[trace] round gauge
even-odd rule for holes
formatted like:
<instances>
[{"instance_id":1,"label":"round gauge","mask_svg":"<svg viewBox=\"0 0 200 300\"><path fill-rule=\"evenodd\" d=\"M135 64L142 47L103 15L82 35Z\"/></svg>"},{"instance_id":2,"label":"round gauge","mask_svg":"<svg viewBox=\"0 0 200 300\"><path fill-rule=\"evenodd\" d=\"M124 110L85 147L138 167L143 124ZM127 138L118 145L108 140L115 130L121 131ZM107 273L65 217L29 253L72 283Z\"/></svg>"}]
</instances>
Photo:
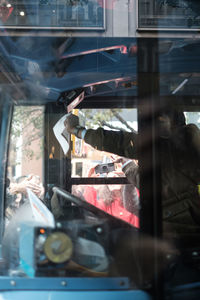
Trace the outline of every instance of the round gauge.
<instances>
[{"instance_id":1,"label":"round gauge","mask_svg":"<svg viewBox=\"0 0 200 300\"><path fill-rule=\"evenodd\" d=\"M54 232L48 236L45 242L44 247L44 252L46 256L51 262L56 263L62 263L70 259L71 256L73 251L73 246L71 238L66 234L62 232Z\"/></svg>"}]
</instances>

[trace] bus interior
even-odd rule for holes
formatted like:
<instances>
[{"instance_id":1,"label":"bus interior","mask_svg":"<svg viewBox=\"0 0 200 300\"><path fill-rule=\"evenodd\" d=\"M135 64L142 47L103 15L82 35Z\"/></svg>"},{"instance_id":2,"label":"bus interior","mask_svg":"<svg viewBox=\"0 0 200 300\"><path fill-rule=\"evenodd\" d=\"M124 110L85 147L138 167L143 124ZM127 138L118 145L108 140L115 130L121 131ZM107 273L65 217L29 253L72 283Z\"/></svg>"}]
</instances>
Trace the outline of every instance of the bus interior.
<instances>
[{"instance_id":1,"label":"bus interior","mask_svg":"<svg viewBox=\"0 0 200 300\"><path fill-rule=\"evenodd\" d=\"M183 166L181 176L187 176L186 192L190 192L190 187L195 186L199 194L200 177L199 172L200 87L199 83L200 65L199 55L200 45L198 40L186 38L128 38L33 36L3 36L0 40L1 71L0 120L0 159L1 163L0 174L1 215L0 222L1 242L0 273L0 289L7 293L4 299L23 297L43 299L42 292L52 293L52 299L64 299L68 294L73 300L93 297L139 299L199 299L200 293L199 270L200 254L198 225L191 228L185 210L199 209L190 207L185 197L183 217L185 221L183 228L172 234L170 229L166 229L163 220L170 220L170 212L163 207L163 191L168 188L181 186L176 166ZM79 118L81 126L96 131L100 126L104 130L138 135L138 154L126 158L126 162L133 161L139 171L139 187L130 182L123 170L124 155L97 149L79 138L67 132L64 138L59 125L71 113ZM157 118L167 111L178 111L185 121L183 127L193 123L194 133L181 140L177 147L169 149L166 143L167 137L161 134ZM190 182L190 167L197 177ZM162 179L167 172L168 182ZM160 137L165 141L164 149ZM129 148L126 144L123 154Z\"/></svg>"}]
</instances>

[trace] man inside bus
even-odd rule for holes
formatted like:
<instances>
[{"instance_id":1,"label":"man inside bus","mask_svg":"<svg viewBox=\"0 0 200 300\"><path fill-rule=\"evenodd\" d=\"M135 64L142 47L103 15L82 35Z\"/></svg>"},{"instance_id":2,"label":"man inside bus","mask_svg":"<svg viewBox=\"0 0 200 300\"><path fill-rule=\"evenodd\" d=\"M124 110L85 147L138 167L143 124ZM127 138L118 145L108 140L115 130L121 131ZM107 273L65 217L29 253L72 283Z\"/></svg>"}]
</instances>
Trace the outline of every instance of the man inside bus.
<instances>
[{"instance_id":1,"label":"man inside bus","mask_svg":"<svg viewBox=\"0 0 200 300\"><path fill-rule=\"evenodd\" d=\"M157 125L159 129L159 133L161 158L162 184L163 227L166 234L174 237L178 236L183 238L181 240L188 242L192 246L192 242L196 243L196 234L200 234L200 200L198 188L200 181L200 131L196 125L192 124L186 125L184 113L174 110L166 110L163 114L158 114ZM116 131L106 130L102 128L95 129L87 129L79 125L79 120L77 116L71 114L66 118L65 125L67 130L78 137L84 139L84 141L99 150L115 153L121 156L133 159L138 159L139 148L138 141L138 135L132 132ZM132 162L132 170L128 168L130 181L138 186L138 166ZM143 151L145 151L145 143L149 142L146 140L143 145ZM194 236L194 239L190 239Z\"/></svg>"}]
</instances>

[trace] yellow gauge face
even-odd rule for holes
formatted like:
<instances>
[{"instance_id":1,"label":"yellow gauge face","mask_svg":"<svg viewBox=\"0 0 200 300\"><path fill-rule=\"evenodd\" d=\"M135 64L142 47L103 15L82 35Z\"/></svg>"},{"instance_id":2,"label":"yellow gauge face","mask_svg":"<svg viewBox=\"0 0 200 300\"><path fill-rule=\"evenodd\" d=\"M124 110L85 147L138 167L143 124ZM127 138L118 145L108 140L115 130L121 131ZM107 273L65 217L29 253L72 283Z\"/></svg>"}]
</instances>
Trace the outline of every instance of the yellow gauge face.
<instances>
[{"instance_id":1,"label":"yellow gauge face","mask_svg":"<svg viewBox=\"0 0 200 300\"><path fill-rule=\"evenodd\" d=\"M47 237L47 238L44 245L44 252L46 256L51 262L56 263L61 263L65 262L71 258L73 250L73 246L71 238L66 234L62 232L55 232L51 234Z\"/></svg>"}]
</instances>

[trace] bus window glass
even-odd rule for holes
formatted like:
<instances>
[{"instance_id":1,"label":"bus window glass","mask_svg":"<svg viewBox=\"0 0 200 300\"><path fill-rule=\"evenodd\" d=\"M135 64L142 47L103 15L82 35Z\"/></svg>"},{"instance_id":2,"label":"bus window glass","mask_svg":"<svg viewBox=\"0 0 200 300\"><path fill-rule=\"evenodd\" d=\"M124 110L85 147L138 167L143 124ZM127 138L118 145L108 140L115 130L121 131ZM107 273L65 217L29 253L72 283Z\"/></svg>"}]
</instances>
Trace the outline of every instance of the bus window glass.
<instances>
[{"instance_id":1,"label":"bus window glass","mask_svg":"<svg viewBox=\"0 0 200 300\"><path fill-rule=\"evenodd\" d=\"M72 177L78 178L85 177L96 179L119 179L118 184L114 184L114 180L111 184L97 184L73 185L72 188L72 193L78 196L98 208L115 217L123 220L136 227L139 227L139 187L132 184L127 180L127 184L123 185L123 179L127 179L123 169L124 164L132 160L110 152L100 151L90 145L83 140L72 135L73 146L72 147ZM95 129L102 128L109 131L118 131L137 132L137 109L130 109L120 108L118 109L83 109L74 111L79 117L80 123L89 129Z\"/></svg>"},{"instance_id":2,"label":"bus window glass","mask_svg":"<svg viewBox=\"0 0 200 300\"><path fill-rule=\"evenodd\" d=\"M147 1L139 1L139 29L144 28L148 30L158 29L163 30L188 30L192 31L198 29L199 29L199 6L198 2L194 1L187 1L181 0L183 1L169 0L157 0L151 1L145 0Z\"/></svg>"},{"instance_id":3,"label":"bus window glass","mask_svg":"<svg viewBox=\"0 0 200 300\"><path fill-rule=\"evenodd\" d=\"M86 177L97 176L104 177L109 174L109 177L117 176L116 173L123 178L125 176L122 170L122 166L119 160L120 156L110 153L106 151L99 151L84 141L72 135L72 177ZM80 124L84 125L87 129L96 129L100 127L109 130L120 131L137 132L137 109L130 109L120 108L118 109L85 109L77 110L73 112L79 116ZM109 164L119 161L115 166L109 165ZM98 167L93 171L94 167ZM105 171L101 169L105 167ZM106 165L108 164L108 169Z\"/></svg>"},{"instance_id":4,"label":"bus window glass","mask_svg":"<svg viewBox=\"0 0 200 300\"><path fill-rule=\"evenodd\" d=\"M44 199L43 174L43 156L44 126L44 110L42 106L16 106L14 110L13 115L10 137L10 142L8 158L7 174L8 182L6 198L6 217L7 222L13 214L27 199L27 188L32 188L35 193L37 194L40 199Z\"/></svg>"},{"instance_id":5,"label":"bus window glass","mask_svg":"<svg viewBox=\"0 0 200 300\"><path fill-rule=\"evenodd\" d=\"M105 212L119 219L123 220L133 226L139 229L139 211L140 207L139 198L139 191L134 185L130 184L125 185L121 184L115 185L117 184L98 185L92 184L94 185L72 185L72 193L77 196L86 201Z\"/></svg>"},{"instance_id":6,"label":"bus window glass","mask_svg":"<svg viewBox=\"0 0 200 300\"><path fill-rule=\"evenodd\" d=\"M88 50L84 39L77 39L66 45L57 41L53 44L56 49L58 44L66 47L62 62L56 66L57 72L46 72L48 66L55 67L53 57L41 66L34 73L32 61L29 73L33 72L39 81L34 88L39 89L37 103L44 103L33 106L35 99L23 99L25 105L13 104L14 108L10 131L5 194L5 233L3 238L2 251L6 267L1 273L6 276L29 277L125 277L135 289L149 287L155 274L155 260L160 257L156 272L165 269L166 263L165 258L179 258L184 246L197 248L199 229L199 167L198 169L200 114L194 98L190 106L185 104L188 98L184 98L184 105L178 105L179 96L190 91L190 79L196 86L198 75L185 77L186 73L170 73L175 68L173 63L179 63L180 70L184 71L184 64L176 58L187 50L181 41L161 41L159 53L160 65L160 77L156 67L151 79L149 68L145 74L145 59L136 81L136 52L141 50L127 40L101 40L103 48L93 40L93 49ZM56 124L65 117L59 137L65 140L66 153L54 131ZM81 99L70 115L68 108ZM155 236L143 237L142 230ZM151 55L157 46L153 45L150 50ZM126 76L122 76L127 65L128 71ZM70 91L72 81L76 87ZM73 79L79 75L80 82ZM160 80L160 89L156 90L157 85ZM170 93L171 97L162 97ZM164 241L157 237L164 236ZM120 67L119 74L115 72ZM81 44L81 51L77 51Z\"/></svg>"},{"instance_id":7,"label":"bus window glass","mask_svg":"<svg viewBox=\"0 0 200 300\"><path fill-rule=\"evenodd\" d=\"M162 209L163 237L168 241L174 244L177 249L177 259L175 272L171 278L167 278L167 280L177 280L178 284L183 284L187 279L187 283L197 281L199 276L198 263L194 267L194 259L195 251L198 251L199 243L200 208L199 203L199 181L200 175L199 171L200 127L199 111L185 111L180 107L177 108L171 107L167 114L163 114L159 121L162 126L162 135L160 135L160 153L162 184ZM183 277L180 272L181 268L185 272Z\"/></svg>"},{"instance_id":8,"label":"bus window glass","mask_svg":"<svg viewBox=\"0 0 200 300\"><path fill-rule=\"evenodd\" d=\"M129 184L123 171L121 157L108 152L97 151L82 141L81 149L87 149L83 152L75 153L73 147L73 135L72 139L71 160L68 153L66 156L54 135L53 129L57 121L64 116L65 111L58 109L56 105L51 104L44 106L35 106L23 105L14 107L10 133L10 141L8 154L7 175L8 180L5 198L5 232L3 240L2 252L6 263L6 267L2 274L7 276L18 277L108 277L118 277L125 276L125 282L133 275L123 272L118 265L118 249L123 252L125 248L134 246L127 243L131 240L137 242L139 223L139 188ZM97 115L102 118L102 123L98 123L92 117L95 112L91 109L83 109L77 112L85 116L85 126L96 129L98 125L108 130L116 130L123 129L128 131L137 130L137 109L114 109L111 119L109 109L95 110ZM114 161L114 169L105 172L95 171L96 165L112 163ZM104 184L98 182L80 183L84 180L105 180ZM70 190L67 186L71 179L72 184ZM64 187L63 181L66 175L67 180ZM122 255L127 265L126 255ZM106 117L110 120L105 126ZM133 193L135 201L133 206L132 199ZM68 171L71 171L71 178ZM77 185L76 180L80 180Z\"/></svg>"},{"instance_id":9,"label":"bus window glass","mask_svg":"<svg viewBox=\"0 0 200 300\"><path fill-rule=\"evenodd\" d=\"M200 113L196 111L197 112L193 112L189 111L191 112L184 112L186 120L186 124L192 124L190 123L195 124L199 129L200 127Z\"/></svg>"}]
</instances>

